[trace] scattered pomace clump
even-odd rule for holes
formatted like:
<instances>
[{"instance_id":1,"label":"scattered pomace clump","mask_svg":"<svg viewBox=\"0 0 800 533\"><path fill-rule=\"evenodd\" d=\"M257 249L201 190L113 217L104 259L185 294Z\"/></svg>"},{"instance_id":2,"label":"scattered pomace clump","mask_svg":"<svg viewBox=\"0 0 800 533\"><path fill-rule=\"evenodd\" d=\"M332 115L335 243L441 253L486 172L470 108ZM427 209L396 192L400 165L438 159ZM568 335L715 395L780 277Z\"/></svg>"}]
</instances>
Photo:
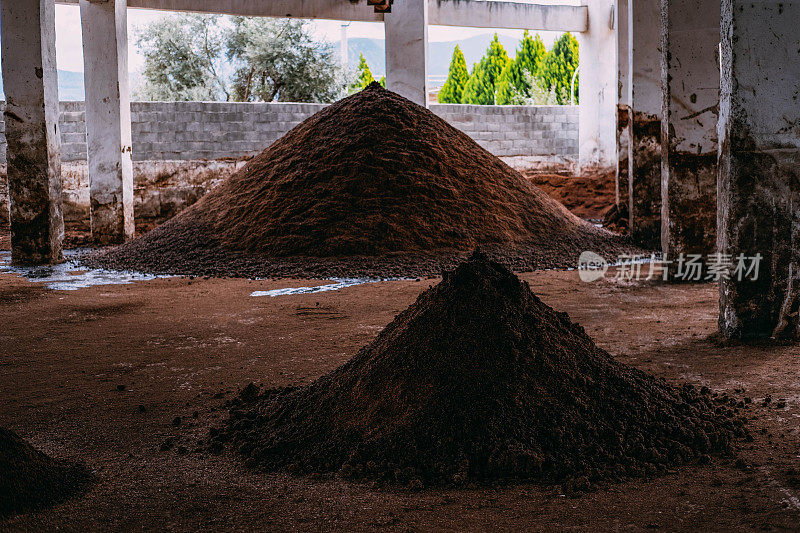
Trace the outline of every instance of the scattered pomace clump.
<instances>
[{"instance_id":1,"label":"scattered pomace clump","mask_svg":"<svg viewBox=\"0 0 800 533\"><path fill-rule=\"evenodd\" d=\"M727 452L734 438L748 436L742 422L726 407L715 407L709 396L698 393L690 384L678 389L637 369L621 364L595 345L583 328L543 303L508 269L477 253L425 293L347 363L305 387L261 391L251 383L233 403L227 424L212 431L211 450L218 452L227 445L246 457L246 465L271 471L284 468L300 474L337 473L343 477L414 486L519 480L586 485L599 481L654 475L687 462L708 460L710 454Z\"/></svg>"},{"instance_id":2,"label":"scattered pomace clump","mask_svg":"<svg viewBox=\"0 0 800 533\"><path fill-rule=\"evenodd\" d=\"M135 240L90 260L101 266L173 274L269 276L438 275L444 267L451 268L478 246L517 269L575 266L579 253L590 249L610 257L630 248L621 238L578 219L518 173L437 115L375 84L324 109L290 131L199 202L165 224Z\"/></svg>"},{"instance_id":3,"label":"scattered pomace clump","mask_svg":"<svg viewBox=\"0 0 800 533\"><path fill-rule=\"evenodd\" d=\"M91 479L91 475L84 467L56 460L35 449L12 431L0 427L0 518L44 507L65 500L86 486Z\"/></svg>"}]
</instances>

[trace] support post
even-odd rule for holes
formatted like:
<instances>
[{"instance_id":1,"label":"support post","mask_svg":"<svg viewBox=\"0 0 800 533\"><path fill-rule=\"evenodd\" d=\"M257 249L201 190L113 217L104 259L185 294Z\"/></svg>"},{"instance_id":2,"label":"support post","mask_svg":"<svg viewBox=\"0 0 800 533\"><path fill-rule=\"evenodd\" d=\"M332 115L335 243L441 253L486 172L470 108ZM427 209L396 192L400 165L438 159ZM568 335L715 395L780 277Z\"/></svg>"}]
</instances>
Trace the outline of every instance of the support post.
<instances>
[{"instance_id":1,"label":"support post","mask_svg":"<svg viewBox=\"0 0 800 533\"><path fill-rule=\"evenodd\" d=\"M428 0L403 0L393 3L392 12L384 15L386 58L386 76L387 88L422 106L427 107L428 91Z\"/></svg>"},{"instance_id":2,"label":"support post","mask_svg":"<svg viewBox=\"0 0 800 533\"><path fill-rule=\"evenodd\" d=\"M348 36L348 28L350 24L349 22L347 23L342 22L340 26L340 47L341 65L342 69L346 72L348 71L348 57L349 53Z\"/></svg>"},{"instance_id":3,"label":"support post","mask_svg":"<svg viewBox=\"0 0 800 533\"><path fill-rule=\"evenodd\" d=\"M798 314L800 303L800 189L798 182L800 167L800 71L796 68L800 41L797 23L800 18L800 1L762 1L722 0L721 93L719 131L720 147L718 193L718 245L720 253L731 257L734 269L740 265L739 258L755 258L759 256L757 278L753 272L741 279L735 270L730 279L721 279L719 329L725 338L754 338L773 337L797 341L800 337ZM757 262L751 259L746 265L749 270Z\"/></svg>"},{"instance_id":4,"label":"support post","mask_svg":"<svg viewBox=\"0 0 800 533\"><path fill-rule=\"evenodd\" d=\"M618 81L617 136L617 148L618 160L615 187L615 200L618 207L628 204L629 159L632 148L631 93L632 88L631 77L631 26L629 14L629 0L616 0L616 10Z\"/></svg>"},{"instance_id":5,"label":"support post","mask_svg":"<svg viewBox=\"0 0 800 533\"><path fill-rule=\"evenodd\" d=\"M617 41L614 27L615 7L615 0L583 0L588 10L588 30L579 35L580 51L579 100L579 164L582 169L597 168L603 170L610 169L617 165L616 140L617 84Z\"/></svg>"},{"instance_id":6,"label":"support post","mask_svg":"<svg viewBox=\"0 0 800 533\"><path fill-rule=\"evenodd\" d=\"M719 40L720 0L662 0L662 62L662 80L661 245L663 254L674 260L679 254L708 256L716 251L716 228L717 126L719 103Z\"/></svg>"},{"instance_id":7,"label":"support post","mask_svg":"<svg viewBox=\"0 0 800 533\"><path fill-rule=\"evenodd\" d=\"M62 190L58 120L59 114L55 42L55 8L52 0L3 0L0 4L0 34L2 41L2 71L6 105L4 116L7 145L7 168L10 203L12 262L19 264L50 264L62 261L62 244L64 233L62 209Z\"/></svg>"},{"instance_id":8,"label":"support post","mask_svg":"<svg viewBox=\"0 0 800 533\"><path fill-rule=\"evenodd\" d=\"M91 227L93 240L101 245L118 244L134 236L133 184L130 100L128 70L127 0L80 0L80 5L83 40L86 104L86 118L90 196Z\"/></svg>"},{"instance_id":9,"label":"support post","mask_svg":"<svg viewBox=\"0 0 800 533\"><path fill-rule=\"evenodd\" d=\"M628 199L628 221L632 239L641 246L652 249L660 247L660 221L661 199L660 187L661 143L661 81L660 48L653 37L659 35L660 21L660 0L629 0L631 72L631 149L628 165L629 182Z\"/></svg>"}]
</instances>

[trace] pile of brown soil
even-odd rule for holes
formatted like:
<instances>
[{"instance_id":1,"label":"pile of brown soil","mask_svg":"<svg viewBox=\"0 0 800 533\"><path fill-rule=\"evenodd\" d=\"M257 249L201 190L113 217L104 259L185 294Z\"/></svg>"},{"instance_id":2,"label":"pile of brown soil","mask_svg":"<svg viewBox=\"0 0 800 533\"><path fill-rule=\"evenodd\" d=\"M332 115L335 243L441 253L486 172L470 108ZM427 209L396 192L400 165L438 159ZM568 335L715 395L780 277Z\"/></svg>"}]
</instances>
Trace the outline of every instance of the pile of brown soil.
<instances>
[{"instance_id":1,"label":"pile of brown soil","mask_svg":"<svg viewBox=\"0 0 800 533\"><path fill-rule=\"evenodd\" d=\"M503 480L533 480L554 483L569 481L579 489L597 481L654 475L679 464L709 459L708 454L728 451L734 437L747 437L741 420L725 407L714 408L710 398L688 385L678 389L641 371L618 362L594 344L583 328L541 302L511 271L477 253L400 314L379 336L346 364L305 387L261 391L251 383L232 404L228 424L211 432L211 450L217 452L227 445L247 457L246 465L271 471L284 468L297 473L337 473L344 477L415 486Z\"/></svg>"},{"instance_id":2,"label":"pile of brown soil","mask_svg":"<svg viewBox=\"0 0 800 533\"><path fill-rule=\"evenodd\" d=\"M616 188L614 172L604 172L588 174L577 176L530 172L524 172L525 177L534 185L567 208L570 212L579 217L587 220L600 222L604 220L604 214L616 203Z\"/></svg>"},{"instance_id":3,"label":"pile of brown soil","mask_svg":"<svg viewBox=\"0 0 800 533\"><path fill-rule=\"evenodd\" d=\"M497 257L519 268L574 266L581 251L589 249L612 256L627 248L623 240L583 222L531 184L524 177L431 112L373 83L366 90L337 102L303 122L193 206L150 233L90 260L102 266L175 274L297 276L378 274L383 275L438 274L444 266L452 266L478 245L486 247Z\"/></svg>"},{"instance_id":4,"label":"pile of brown soil","mask_svg":"<svg viewBox=\"0 0 800 533\"><path fill-rule=\"evenodd\" d=\"M12 431L0 427L0 518L44 507L66 499L85 487L90 479L90 474L82 467L53 459L32 447Z\"/></svg>"}]
</instances>

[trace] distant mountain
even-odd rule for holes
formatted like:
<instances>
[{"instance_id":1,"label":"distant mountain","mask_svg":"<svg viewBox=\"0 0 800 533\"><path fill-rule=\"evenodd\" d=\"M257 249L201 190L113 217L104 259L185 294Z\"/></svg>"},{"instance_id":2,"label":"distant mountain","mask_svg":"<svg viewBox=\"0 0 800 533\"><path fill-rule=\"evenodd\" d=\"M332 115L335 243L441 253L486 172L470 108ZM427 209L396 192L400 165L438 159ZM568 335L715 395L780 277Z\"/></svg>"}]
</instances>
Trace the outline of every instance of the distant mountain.
<instances>
[{"instance_id":1,"label":"distant mountain","mask_svg":"<svg viewBox=\"0 0 800 533\"><path fill-rule=\"evenodd\" d=\"M80 101L84 100L84 74L81 72L77 72L58 70L59 100L66 100ZM5 99L3 89L2 76L0 76L0 101Z\"/></svg>"},{"instance_id":2,"label":"distant mountain","mask_svg":"<svg viewBox=\"0 0 800 533\"><path fill-rule=\"evenodd\" d=\"M486 52L493 37L493 32L462 40L447 42L429 42L429 72L431 76L447 75L455 46L458 44L464 54L468 69L471 71L473 64L478 62ZM500 35L499 40L512 59L515 55L521 40Z\"/></svg>"},{"instance_id":3,"label":"distant mountain","mask_svg":"<svg viewBox=\"0 0 800 533\"><path fill-rule=\"evenodd\" d=\"M457 41L441 42L429 42L429 75L434 78L447 77L450 63L455 46L459 44L465 56L468 68L471 70L474 63L478 62L485 53L493 37L492 32ZM374 76L378 79L385 74L385 42L381 39L353 38L348 40L348 63L353 68L358 65L360 54L363 54ZM499 36L499 40L511 57L515 57L520 41L511 37ZM341 45L337 42L337 49Z\"/></svg>"},{"instance_id":4,"label":"distant mountain","mask_svg":"<svg viewBox=\"0 0 800 533\"><path fill-rule=\"evenodd\" d=\"M59 70L58 75L59 96L60 100L84 100L84 73Z\"/></svg>"},{"instance_id":5,"label":"distant mountain","mask_svg":"<svg viewBox=\"0 0 800 533\"><path fill-rule=\"evenodd\" d=\"M363 54L374 76L379 79L380 77L385 75L385 45L384 40L379 39L359 38L348 39L348 64L350 68L355 68L359 63L360 54ZM337 51L341 49L341 41L338 41L335 48Z\"/></svg>"}]
</instances>

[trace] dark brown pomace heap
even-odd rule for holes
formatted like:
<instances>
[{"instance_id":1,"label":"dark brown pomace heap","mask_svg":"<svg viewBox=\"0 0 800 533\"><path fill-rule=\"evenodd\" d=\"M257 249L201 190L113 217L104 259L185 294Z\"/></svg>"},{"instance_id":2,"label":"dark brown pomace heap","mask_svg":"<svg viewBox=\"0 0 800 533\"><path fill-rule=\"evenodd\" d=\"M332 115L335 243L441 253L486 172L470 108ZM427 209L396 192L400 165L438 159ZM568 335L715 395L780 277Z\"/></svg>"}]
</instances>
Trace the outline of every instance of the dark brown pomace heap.
<instances>
[{"instance_id":1,"label":"dark brown pomace heap","mask_svg":"<svg viewBox=\"0 0 800 533\"><path fill-rule=\"evenodd\" d=\"M478 246L508 265L521 270L575 265L582 250L593 250L611 257L627 247L622 239L578 219L517 172L436 115L375 83L365 90L333 104L298 125L199 202L160 227L127 244L89 260L99 266L176 274L255 276L386 276L437 275L445 268L452 268Z\"/></svg>"},{"instance_id":2,"label":"dark brown pomace heap","mask_svg":"<svg viewBox=\"0 0 800 533\"><path fill-rule=\"evenodd\" d=\"M53 459L32 447L12 431L0 427L0 518L44 507L66 499L84 488L90 482L91 476L84 467Z\"/></svg>"},{"instance_id":3,"label":"dark brown pomace heap","mask_svg":"<svg viewBox=\"0 0 800 533\"><path fill-rule=\"evenodd\" d=\"M585 486L600 481L655 475L668 468L690 462L708 460L710 454L728 452L733 439L748 436L741 420L725 407L714 407L710 398L688 385L678 389L641 371L618 362L594 344L583 328L541 302L511 271L477 253L425 293L349 362L305 387L260 392L252 383L233 401L228 422L222 428L212 430L211 451L218 452L227 446L245 456L247 466L272 471L284 468L299 474L334 474L353 479L373 479L390 484L418 486L511 480L524 480Z\"/></svg>"}]
</instances>

